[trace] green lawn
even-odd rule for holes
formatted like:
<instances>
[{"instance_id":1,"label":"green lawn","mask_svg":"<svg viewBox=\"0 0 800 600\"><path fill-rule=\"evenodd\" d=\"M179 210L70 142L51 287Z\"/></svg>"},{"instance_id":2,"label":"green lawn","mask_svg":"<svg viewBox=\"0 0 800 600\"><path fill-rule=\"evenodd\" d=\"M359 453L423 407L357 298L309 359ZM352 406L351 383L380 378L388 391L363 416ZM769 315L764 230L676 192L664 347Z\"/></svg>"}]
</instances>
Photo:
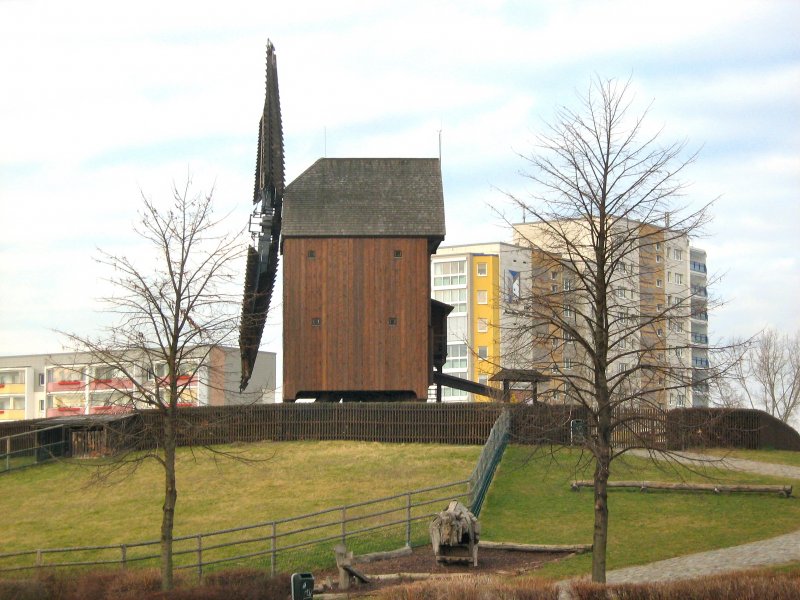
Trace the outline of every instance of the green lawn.
<instances>
[{"instance_id":1,"label":"green lawn","mask_svg":"<svg viewBox=\"0 0 800 600\"><path fill-rule=\"evenodd\" d=\"M775 495L749 494L724 494L654 491L644 494L637 490L612 490L609 494L610 525L608 556L608 569L650 562L680 555L749 542L796 530L800 525L800 502L795 498L783 499ZM591 470L579 471L575 468L577 453L564 450L556 455L557 463L545 455L532 455L529 447L509 446L496 475L481 515L484 539L551 544L591 543L593 526L593 497L590 488L572 493L569 483L574 479L591 479ZM643 459L631 457L612 464L612 479L677 481L682 477L690 481L704 481L702 476L684 471L664 470ZM591 555L584 555L560 561L544 568L538 574L548 577L564 577L590 572ZM797 490L799 482L714 470L707 473L716 480L761 483L792 483Z\"/></svg>"},{"instance_id":2,"label":"green lawn","mask_svg":"<svg viewBox=\"0 0 800 600\"><path fill-rule=\"evenodd\" d=\"M753 450L731 449L711 449L705 453L716 456L746 459L755 461L787 465L800 467L800 452L795 451L777 450Z\"/></svg>"},{"instance_id":3,"label":"green lawn","mask_svg":"<svg viewBox=\"0 0 800 600\"><path fill-rule=\"evenodd\" d=\"M249 444L226 448L258 462L242 463L200 450L180 449L178 465L178 499L175 530L176 536L205 532L288 517L439 484L468 478L480 452L480 447L413 444L389 444L350 442L294 442ZM0 553L26 549L115 544L158 539L160 529L163 472L155 462L144 463L135 473L107 485L93 482L93 461L78 463L54 463L1 475L0 514L3 523Z\"/></svg>"}]
</instances>

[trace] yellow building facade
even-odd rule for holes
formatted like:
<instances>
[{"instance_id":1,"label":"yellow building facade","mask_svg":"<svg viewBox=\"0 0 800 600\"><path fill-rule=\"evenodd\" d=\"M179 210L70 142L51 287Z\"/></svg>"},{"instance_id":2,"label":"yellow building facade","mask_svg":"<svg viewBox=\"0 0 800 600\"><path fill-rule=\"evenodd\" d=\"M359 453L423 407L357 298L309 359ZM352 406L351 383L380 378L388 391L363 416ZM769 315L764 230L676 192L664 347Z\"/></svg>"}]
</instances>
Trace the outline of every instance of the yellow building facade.
<instances>
[{"instance_id":1,"label":"yellow building facade","mask_svg":"<svg viewBox=\"0 0 800 600\"><path fill-rule=\"evenodd\" d=\"M503 307L521 292L519 287L525 272L529 270L530 250L504 243L491 243L441 247L431 259L432 280L432 297L454 307L448 318L448 359L443 368L444 373L499 388L499 384L488 381L501 367L509 367L503 343L503 331L505 324ZM487 397L445 387L442 392L443 402L489 401Z\"/></svg>"}]
</instances>

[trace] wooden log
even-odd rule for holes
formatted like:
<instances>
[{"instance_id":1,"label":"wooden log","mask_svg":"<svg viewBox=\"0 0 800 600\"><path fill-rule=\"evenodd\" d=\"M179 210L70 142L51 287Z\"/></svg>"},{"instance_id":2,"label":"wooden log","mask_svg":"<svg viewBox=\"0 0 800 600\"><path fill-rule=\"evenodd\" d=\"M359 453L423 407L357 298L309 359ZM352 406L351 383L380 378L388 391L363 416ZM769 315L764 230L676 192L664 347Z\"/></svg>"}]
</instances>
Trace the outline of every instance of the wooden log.
<instances>
[{"instance_id":1,"label":"wooden log","mask_svg":"<svg viewBox=\"0 0 800 600\"><path fill-rule=\"evenodd\" d=\"M363 583L370 583L370 579L364 574L351 565L342 565L342 568L350 575L361 581Z\"/></svg>"},{"instance_id":2,"label":"wooden log","mask_svg":"<svg viewBox=\"0 0 800 600\"><path fill-rule=\"evenodd\" d=\"M555 553L559 552L572 553L584 553L592 550L592 544L554 545L532 544L524 544L505 542L482 541L478 542L480 548L507 550L530 552L550 552Z\"/></svg>"},{"instance_id":3,"label":"wooden log","mask_svg":"<svg viewBox=\"0 0 800 600\"><path fill-rule=\"evenodd\" d=\"M785 485L752 484L730 484L698 483L682 483L647 481L608 481L608 488L638 488L643 492L649 489L656 489L686 491L710 491L716 493L728 492L777 493L784 498L792 495L793 487ZM581 487L593 487L595 482L588 480L574 481L571 486L574 492Z\"/></svg>"},{"instance_id":4,"label":"wooden log","mask_svg":"<svg viewBox=\"0 0 800 600\"><path fill-rule=\"evenodd\" d=\"M370 563L376 561L401 557L410 555L414 552L410 546L405 546L402 548L389 551L377 552L354 556L351 562L358 563Z\"/></svg>"},{"instance_id":5,"label":"wooden log","mask_svg":"<svg viewBox=\"0 0 800 600\"><path fill-rule=\"evenodd\" d=\"M350 574L347 569L351 564L353 556L352 552L347 551L345 544L339 543L334 547L334 551L339 577L339 590L348 590L350 586Z\"/></svg>"}]
</instances>

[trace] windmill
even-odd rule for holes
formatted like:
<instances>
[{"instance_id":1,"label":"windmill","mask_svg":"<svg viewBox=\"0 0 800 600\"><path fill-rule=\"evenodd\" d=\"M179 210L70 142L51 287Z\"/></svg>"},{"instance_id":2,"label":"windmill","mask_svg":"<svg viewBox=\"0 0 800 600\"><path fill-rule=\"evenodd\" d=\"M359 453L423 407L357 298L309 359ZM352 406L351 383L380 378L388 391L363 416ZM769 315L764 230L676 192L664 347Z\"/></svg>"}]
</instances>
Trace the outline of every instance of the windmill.
<instances>
[{"instance_id":1,"label":"windmill","mask_svg":"<svg viewBox=\"0 0 800 600\"><path fill-rule=\"evenodd\" d=\"M244 390L252 374L275 285L278 263L282 205L284 189L284 149L275 50L273 44L268 40L266 59L266 88L264 108L259 124L259 130L253 202L254 208L250 218L250 231L253 243L248 247L239 342L242 363L240 389Z\"/></svg>"}]
</instances>

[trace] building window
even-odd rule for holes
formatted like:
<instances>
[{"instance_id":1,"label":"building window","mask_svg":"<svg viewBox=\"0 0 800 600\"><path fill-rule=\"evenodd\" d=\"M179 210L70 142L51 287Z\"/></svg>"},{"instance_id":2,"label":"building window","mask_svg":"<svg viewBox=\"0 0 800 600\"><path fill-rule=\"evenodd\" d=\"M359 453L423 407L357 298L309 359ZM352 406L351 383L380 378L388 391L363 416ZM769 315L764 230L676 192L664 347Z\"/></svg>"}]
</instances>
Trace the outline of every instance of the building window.
<instances>
[{"instance_id":1,"label":"building window","mask_svg":"<svg viewBox=\"0 0 800 600\"><path fill-rule=\"evenodd\" d=\"M624 337L619 340L619 348L622 349L626 349L627 344L626 339Z\"/></svg>"},{"instance_id":2,"label":"building window","mask_svg":"<svg viewBox=\"0 0 800 600\"><path fill-rule=\"evenodd\" d=\"M679 347L675 347L677 348L674 348L674 353L677 358L681 358L683 354L683 348Z\"/></svg>"},{"instance_id":3,"label":"building window","mask_svg":"<svg viewBox=\"0 0 800 600\"><path fill-rule=\"evenodd\" d=\"M675 283L678 284L683 284L683 275L679 273L675 273L674 278Z\"/></svg>"},{"instance_id":4,"label":"building window","mask_svg":"<svg viewBox=\"0 0 800 600\"><path fill-rule=\"evenodd\" d=\"M311 324L313 327L317 327L321 326L321 318L317 317L311 319Z\"/></svg>"},{"instance_id":5,"label":"building window","mask_svg":"<svg viewBox=\"0 0 800 600\"><path fill-rule=\"evenodd\" d=\"M660 250L661 248L661 244L660 242L656 242L656 246L655 244L656 250Z\"/></svg>"},{"instance_id":6,"label":"building window","mask_svg":"<svg viewBox=\"0 0 800 600\"><path fill-rule=\"evenodd\" d=\"M558 277L558 272L556 271L551 271L551 278L552 280L556 280Z\"/></svg>"},{"instance_id":7,"label":"building window","mask_svg":"<svg viewBox=\"0 0 800 600\"><path fill-rule=\"evenodd\" d=\"M42 386L45 384L45 377L44 373L39 373L38 376L39 385Z\"/></svg>"},{"instance_id":8,"label":"building window","mask_svg":"<svg viewBox=\"0 0 800 600\"><path fill-rule=\"evenodd\" d=\"M627 369L627 367L626 363L619 362L621 363L617 363L617 373L620 374L624 373Z\"/></svg>"},{"instance_id":9,"label":"building window","mask_svg":"<svg viewBox=\"0 0 800 600\"><path fill-rule=\"evenodd\" d=\"M468 356L468 352L467 345L462 343L447 344L447 359L443 367L444 371L456 369L462 370L467 368Z\"/></svg>"},{"instance_id":10,"label":"building window","mask_svg":"<svg viewBox=\"0 0 800 600\"><path fill-rule=\"evenodd\" d=\"M452 286L463 285L467 283L466 270L466 260L458 260L460 261L438 262L433 263L434 277L433 286Z\"/></svg>"},{"instance_id":11,"label":"building window","mask_svg":"<svg viewBox=\"0 0 800 600\"><path fill-rule=\"evenodd\" d=\"M673 250L673 258L676 260L682 260L682 250L677 248Z\"/></svg>"},{"instance_id":12,"label":"building window","mask_svg":"<svg viewBox=\"0 0 800 600\"><path fill-rule=\"evenodd\" d=\"M402 258L403 255L402 250L396 249L395 249L393 253L393 257L396 259Z\"/></svg>"},{"instance_id":13,"label":"building window","mask_svg":"<svg viewBox=\"0 0 800 600\"><path fill-rule=\"evenodd\" d=\"M572 360L570 359L564 359L564 369L567 370L571 369L572 367Z\"/></svg>"},{"instance_id":14,"label":"building window","mask_svg":"<svg viewBox=\"0 0 800 600\"><path fill-rule=\"evenodd\" d=\"M388 325L393 327L397 325L397 317L389 317L388 320Z\"/></svg>"},{"instance_id":15,"label":"building window","mask_svg":"<svg viewBox=\"0 0 800 600\"><path fill-rule=\"evenodd\" d=\"M308 259L312 259L316 258L316 254L315 250L311 249L313 250L308 250L307 255Z\"/></svg>"},{"instance_id":16,"label":"building window","mask_svg":"<svg viewBox=\"0 0 800 600\"><path fill-rule=\"evenodd\" d=\"M660 254L657 254L656 257L656 262L659 263L662 261L662 258Z\"/></svg>"},{"instance_id":17,"label":"building window","mask_svg":"<svg viewBox=\"0 0 800 600\"><path fill-rule=\"evenodd\" d=\"M554 293L558 293L559 289L557 284L552 284L551 288L551 292Z\"/></svg>"},{"instance_id":18,"label":"building window","mask_svg":"<svg viewBox=\"0 0 800 600\"><path fill-rule=\"evenodd\" d=\"M656 283L657 287L661 288L663 285L663 280L661 279L657 279Z\"/></svg>"},{"instance_id":19,"label":"building window","mask_svg":"<svg viewBox=\"0 0 800 600\"><path fill-rule=\"evenodd\" d=\"M477 275L480 276L487 276L488 272L487 262L478 262L477 265Z\"/></svg>"},{"instance_id":20,"label":"building window","mask_svg":"<svg viewBox=\"0 0 800 600\"><path fill-rule=\"evenodd\" d=\"M571 319L575 317L575 312L571 306L569 305L565 305L564 308L564 318L567 319Z\"/></svg>"},{"instance_id":21,"label":"building window","mask_svg":"<svg viewBox=\"0 0 800 600\"><path fill-rule=\"evenodd\" d=\"M672 282L672 272L668 271L667 274L667 282Z\"/></svg>"},{"instance_id":22,"label":"building window","mask_svg":"<svg viewBox=\"0 0 800 600\"><path fill-rule=\"evenodd\" d=\"M663 337L663 330L662 328L658 328L657 331L657 336L659 337Z\"/></svg>"},{"instance_id":23,"label":"building window","mask_svg":"<svg viewBox=\"0 0 800 600\"><path fill-rule=\"evenodd\" d=\"M433 295L434 299L452 305L454 309L451 314L461 313L465 314L467 311L467 292L466 288L455 288L457 289L434 290Z\"/></svg>"},{"instance_id":24,"label":"building window","mask_svg":"<svg viewBox=\"0 0 800 600\"><path fill-rule=\"evenodd\" d=\"M481 333L484 333L488 331L488 319L484 318L478 318L477 323L477 331Z\"/></svg>"},{"instance_id":25,"label":"building window","mask_svg":"<svg viewBox=\"0 0 800 600\"><path fill-rule=\"evenodd\" d=\"M563 287L564 291L571 291L572 289L572 280L570 279L564 279L563 283Z\"/></svg>"},{"instance_id":26,"label":"building window","mask_svg":"<svg viewBox=\"0 0 800 600\"><path fill-rule=\"evenodd\" d=\"M488 292L485 290L477 290L476 300L478 304L488 304Z\"/></svg>"},{"instance_id":27,"label":"building window","mask_svg":"<svg viewBox=\"0 0 800 600\"><path fill-rule=\"evenodd\" d=\"M482 385L488 385L488 375L484 374L480 374L478 378L478 383Z\"/></svg>"},{"instance_id":28,"label":"building window","mask_svg":"<svg viewBox=\"0 0 800 600\"><path fill-rule=\"evenodd\" d=\"M484 360L488 358L488 347L486 346L478 346L478 358L483 359L485 359Z\"/></svg>"},{"instance_id":29,"label":"building window","mask_svg":"<svg viewBox=\"0 0 800 600\"><path fill-rule=\"evenodd\" d=\"M619 298L626 298L627 296L627 290L624 288L617 288L616 291L616 296Z\"/></svg>"}]
</instances>

